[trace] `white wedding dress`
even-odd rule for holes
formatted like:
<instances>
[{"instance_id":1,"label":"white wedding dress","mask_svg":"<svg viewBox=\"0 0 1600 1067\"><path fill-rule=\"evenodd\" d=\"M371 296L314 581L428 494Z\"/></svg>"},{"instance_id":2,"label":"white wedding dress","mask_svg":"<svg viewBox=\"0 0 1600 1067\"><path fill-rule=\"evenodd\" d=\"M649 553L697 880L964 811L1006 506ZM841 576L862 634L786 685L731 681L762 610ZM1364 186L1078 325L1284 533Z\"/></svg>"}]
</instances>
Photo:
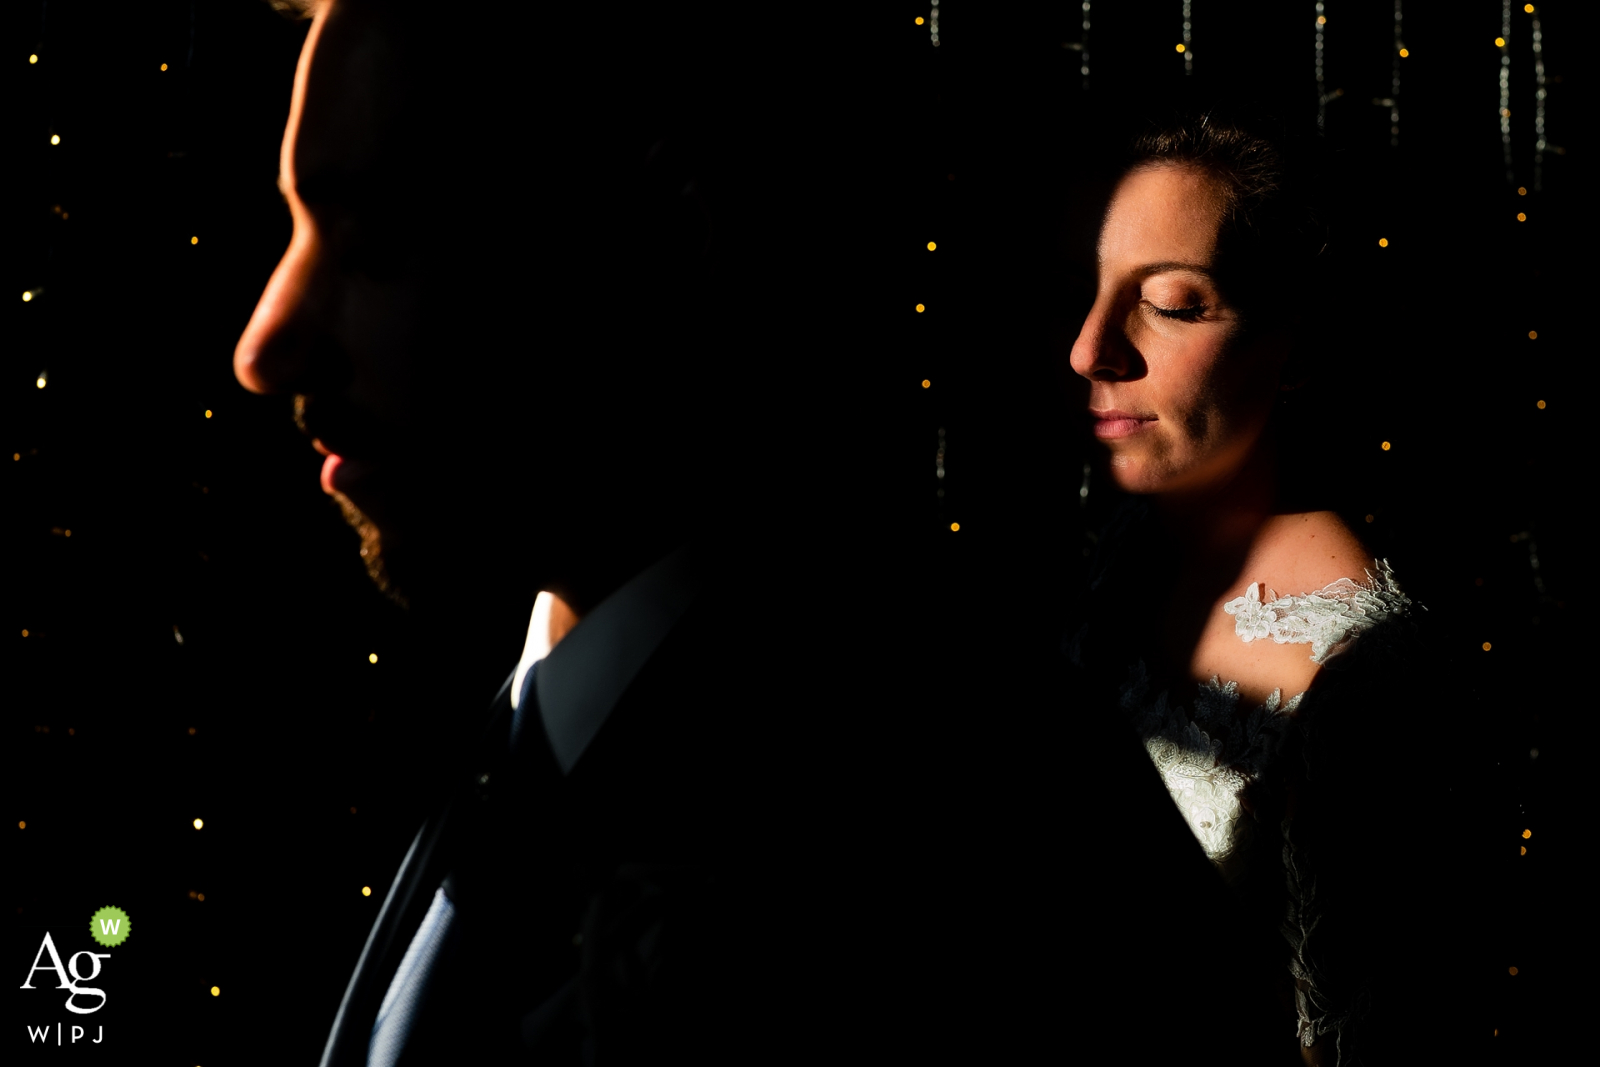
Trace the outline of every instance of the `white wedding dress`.
<instances>
[{"instance_id":1,"label":"white wedding dress","mask_svg":"<svg viewBox=\"0 0 1600 1067\"><path fill-rule=\"evenodd\" d=\"M1314 879L1303 876L1289 818L1282 818L1276 840L1251 813L1253 793L1278 774L1287 730L1295 723L1303 694L1283 703L1278 689L1260 707L1241 708L1236 681L1200 683L1188 708L1154 689L1143 661L1136 663L1118 696L1177 807L1223 879L1235 886L1264 858L1257 849L1281 853L1288 919L1282 929L1291 951L1289 968L1296 981L1300 1042L1307 1047L1327 1033L1335 1036L1353 1009L1337 1009L1323 996L1302 949L1316 916ZM1412 601L1398 588L1388 561L1375 561L1377 575L1369 571L1365 582L1345 578L1308 594L1278 597L1270 588L1263 599L1258 584L1223 608L1235 617L1235 631L1241 641L1270 640L1282 644L1308 644L1311 661L1321 665L1348 649L1361 633L1390 617L1408 614Z\"/></svg>"}]
</instances>

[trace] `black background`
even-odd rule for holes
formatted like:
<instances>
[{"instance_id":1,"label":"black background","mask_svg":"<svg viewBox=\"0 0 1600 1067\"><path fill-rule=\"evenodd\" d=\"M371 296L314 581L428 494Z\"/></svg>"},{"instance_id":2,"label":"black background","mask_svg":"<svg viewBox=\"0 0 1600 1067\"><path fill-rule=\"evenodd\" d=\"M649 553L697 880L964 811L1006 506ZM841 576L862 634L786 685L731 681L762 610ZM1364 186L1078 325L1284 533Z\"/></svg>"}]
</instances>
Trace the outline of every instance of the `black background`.
<instances>
[{"instance_id":1,"label":"black background","mask_svg":"<svg viewBox=\"0 0 1600 1067\"><path fill-rule=\"evenodd\" d=\"M361 944L423 810L407 779L449 727L440 707L481 708L515 662L523 635L425 632L369 586L350 533L316 483L320 460L291 425L288 399L249 396L232 379L231 349L290 233L274 178L296 60L306 29L249 0L195 5L165 0L136 6L61 2L14 8L4 21L7 297L0 402L0 552L10 973L20 976L49 929L64 956L88 948L87 916L109 903L133 915L135 934L106 964L107 1009L85 1018L141 1063L303 1062L319 1050ZM1578 694L1580 542L1588 476L1580 441L1587 280L1579 251L1593 241L1585 34L1572 1L1542 7L1549 143L1534 187L1532 16L1513 11L1513 180L1508 181L1498 126L1498 3L1405 3L1400 146L1391 148L1387 105L1394 37L1391 5L1328 3L1326 134L1339 152L1348 223L1336 242L1346 286L1303 297L1345 339L1316 404L1304 412L1304 446L1344 472L1342 509L1453 639L1482 652L1476 681L1495 706L1496 768L1463 768L1469 787L1493 790L1502 819L1482 829L1483 847L1506 856L1508 937L1484 937L1506 974L1495 1019L1484 1019L1486 1059L1543 1063L1559 1042L1580 836L1575 789L1587 704ZM1063 363L1093 283L1086 257L1105 142L1143 110L1202 83L1226 83L1314 123L1313 4L1194 4L1194 75L1183 74L1179 2L1094 3L1085 82L1080 4L994 6L948 0L932 48L922 6L852 14L807 6L796 32L881 34L884 81L907 102L903 129L903 256L883 266L883 301L904 307L903 347L877 358L906 370L903 409L884 413L925 435L926 462L903 475L925 491L928 544L948 565L936 573L1048 620L1055 591L1069 588L1110 495L1089 483ZM68 1022L52 990L7 993L8 1043L26 1040L21 1023ZM473 26L442 15L440 62L470 63ZM1374 827L1374 856L1405 847L1414 826ZM1073 829L1063 823L1059 862L1070 865ZM1450 730L1450 707L1415 708ZM946 477L932 463L942 427Z\"/></svg>"}]
</instances>

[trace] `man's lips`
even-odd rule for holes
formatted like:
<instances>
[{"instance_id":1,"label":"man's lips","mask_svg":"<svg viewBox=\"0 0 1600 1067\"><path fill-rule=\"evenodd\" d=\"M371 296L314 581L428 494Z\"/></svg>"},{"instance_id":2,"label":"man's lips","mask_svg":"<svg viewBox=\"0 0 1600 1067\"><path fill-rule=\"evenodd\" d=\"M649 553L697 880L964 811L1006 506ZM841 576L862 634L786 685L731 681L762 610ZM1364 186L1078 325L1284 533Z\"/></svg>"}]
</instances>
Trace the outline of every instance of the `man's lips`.
<instances>
[{"instance_id":1,"label":"man's lips","mask_svg":"<svg viewBox=\"0 0 1600 1067\"><path fill-rule=\"evenodd\" d=\"M351 488L371 471L374 465L370 460L350 457L335 451L318 436L311 441L314 450L325 457L320 476L321 489L330 496L336 493L348 496Z\"/></svg>"},{"instance_id":2,"label":"man's lips","mask_svg":"<svg viewBox=\"0 0 1600 1067\"><path fill-rule=\"evenodd\" d=\"M322 467L320 480L323 491L331 496L336 493L351 497L352 491L375 469L376 464L371 461L340 456L335 453L328 453Z\"/></svg>"},{"instance_id":3,"label":"man's lips","mask_svg":"<svg viewBox=\"0 0 1600 1067\"><path fill-rule=\"evenodd\" d=\"M1102 439L1112 439L1126 437L1139 432L1158 419L1153 415L1142 415L1114 409L1102 411L1091 410L1089 414L1094 421L1093 429L1096 437Z\"/></svg>"}]
</instances>

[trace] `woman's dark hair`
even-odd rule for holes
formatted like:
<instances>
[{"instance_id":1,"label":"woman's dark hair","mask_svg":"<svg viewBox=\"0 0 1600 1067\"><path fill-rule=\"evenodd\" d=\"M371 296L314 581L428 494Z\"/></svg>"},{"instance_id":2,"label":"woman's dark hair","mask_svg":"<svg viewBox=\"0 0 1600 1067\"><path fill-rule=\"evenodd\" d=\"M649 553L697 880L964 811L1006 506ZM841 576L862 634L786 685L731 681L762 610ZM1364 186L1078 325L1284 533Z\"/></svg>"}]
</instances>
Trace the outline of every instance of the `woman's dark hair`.
<instances>
[{"instance_id":1,"label":"woman's dark hair","mask_svg":"<svg viewBox=\"0 0 1600 1067\"><path fill-rule=\"evenodd\" d=\"M1196 167L1211 178L1223 199L1223 215L1216 266L1220 280L1237 306L1257 326L1295 326L1298 310L1313 302L1308 296L1323 289L1329 230L1327 191L1318 138L1296 135L1281 121L1240 118L1212 108L1153 125L1134 140L1125 170L1164 164Z\"/></svg>"}]
</instances>

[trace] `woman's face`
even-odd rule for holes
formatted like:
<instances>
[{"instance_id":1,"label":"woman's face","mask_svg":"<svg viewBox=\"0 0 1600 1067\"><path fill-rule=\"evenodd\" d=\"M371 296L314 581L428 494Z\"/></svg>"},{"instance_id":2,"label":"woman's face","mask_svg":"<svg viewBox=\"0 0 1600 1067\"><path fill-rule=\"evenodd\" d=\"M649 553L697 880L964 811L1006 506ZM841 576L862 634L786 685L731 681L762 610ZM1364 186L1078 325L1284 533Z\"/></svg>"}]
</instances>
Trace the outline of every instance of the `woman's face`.
<instances>
[{"instance_id":1,"label":"woman's face","mask_svg":"<svg viewBox=\"0 0 1600 1067\"><path fill-rule=\"evenodd\" d=\"M1191 167L1163 164L1135 169L1121 181L1112 199L1099 236L1097 298L1071 351L1071 366L1090 382L1089 411L1096 439L1108 450L1112 478L1123 491L1147 494L1200 492L1221 486L1238 470L1261 435L1280 385L1284 348L1280 338L1244 336L1242 317L1221 291L1213 274L1223 202L1211 179Z\"/></svg>"}]
</instances>

